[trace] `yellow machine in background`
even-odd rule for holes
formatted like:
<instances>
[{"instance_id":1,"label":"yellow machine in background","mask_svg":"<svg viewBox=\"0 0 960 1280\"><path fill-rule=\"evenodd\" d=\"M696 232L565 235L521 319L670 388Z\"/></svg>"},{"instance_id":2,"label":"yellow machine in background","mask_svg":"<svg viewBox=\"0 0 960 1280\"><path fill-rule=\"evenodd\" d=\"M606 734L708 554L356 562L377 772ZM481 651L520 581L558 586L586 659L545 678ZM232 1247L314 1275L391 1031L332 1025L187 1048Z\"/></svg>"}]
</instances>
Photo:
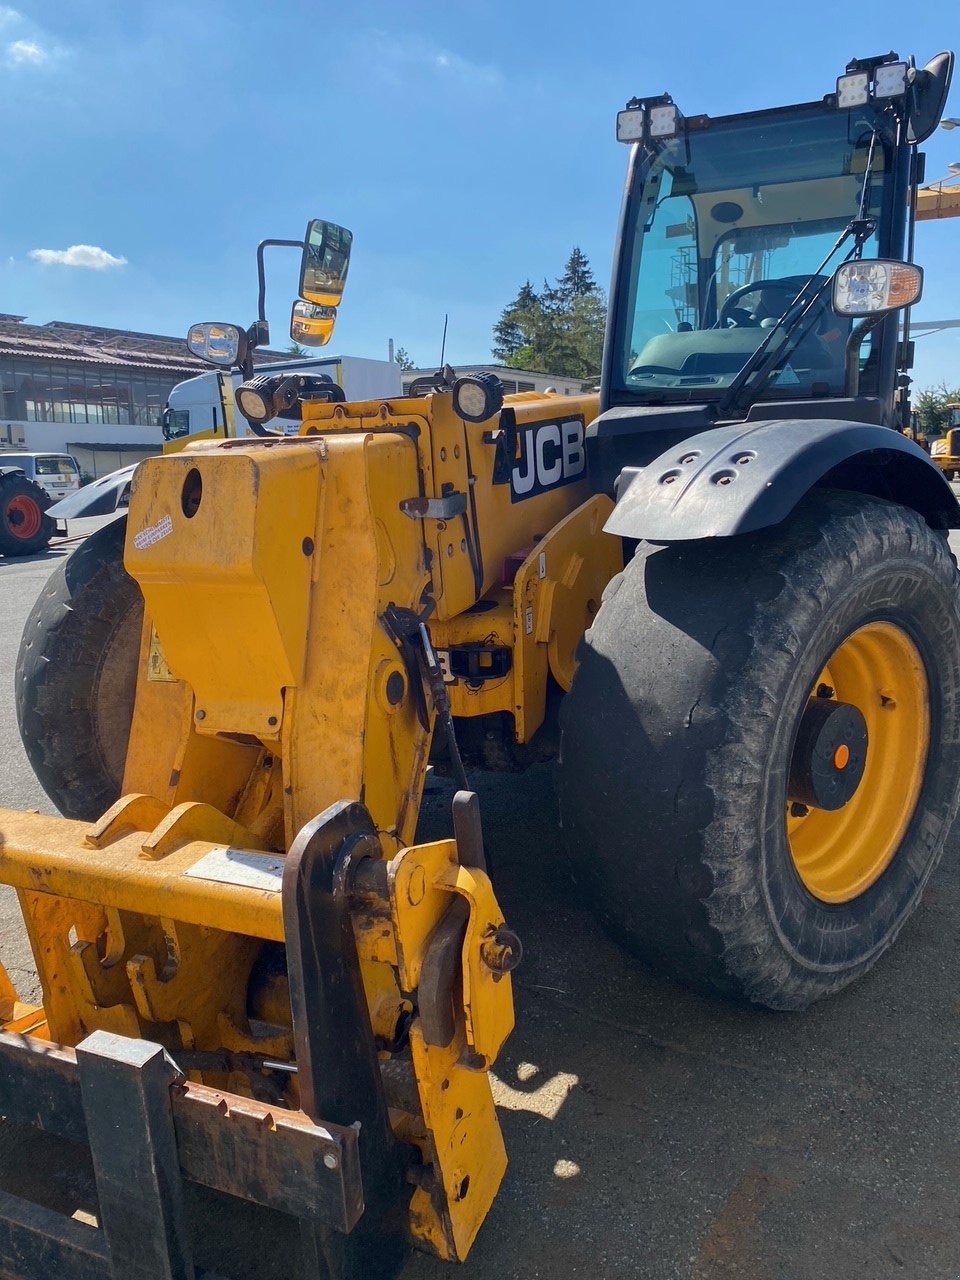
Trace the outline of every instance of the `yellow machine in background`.
<instances>
[{"instance_id":1,"label":"yellow machine in background","mask_svg":"<svg viewBox=\"0 0 960 1280\"><path fill-rule=\"evenodd\" d=\"M930 446L931 457L950 479L960 478L960 404L950 404L945 407L948 417L947 430L941 438L932 442Z\"/></svg>"},{"instance_id":2,"label":"yellow machine in background","mask_svg":"<svg viewBox=\"0 0 960 1280\"><path fill-rule=\"evenodd\" d=\"M960 216L960 175L956 175L929 184L917 190L916 203L916 221L926 221Z\"/></svg>"},{"instance_id":3,"label":"yellow machine in background","mask_svg":"<svg viewBox=\"0 0 960 1280\"><path fill-rule=\"evenodd\" d=\"M916 194L916 221L926 221L956 217L960 216L960 177L952 176L919 188ZM960 478L960 435L955 435L955 429L960 427L960 405L953 404L946 406L949 417L947 431L941 439L931 441L929 447L932 458L949 479Z\"/></svg>"}]
</instances>

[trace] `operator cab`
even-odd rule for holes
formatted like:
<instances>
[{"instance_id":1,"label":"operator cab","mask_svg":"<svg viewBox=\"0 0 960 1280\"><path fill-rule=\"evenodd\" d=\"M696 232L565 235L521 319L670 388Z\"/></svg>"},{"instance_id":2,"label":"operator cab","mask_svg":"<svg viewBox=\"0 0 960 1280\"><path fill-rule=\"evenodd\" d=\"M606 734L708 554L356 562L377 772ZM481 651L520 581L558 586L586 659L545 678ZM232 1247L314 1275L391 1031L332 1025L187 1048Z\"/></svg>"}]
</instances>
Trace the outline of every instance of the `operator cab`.
<instances>
[{"instance_id":1,"label":"operator cab","mask_svg":"<svg viewBox=\"0 0 960 1280\"><path fill-rule=\"evenodd\" d=\"M919 296L920 272L912 266L913 294L902 277L883 307L876 295L869 325L861 302L877 288L881 261L890 281L904 252L912 190L917 178L914 143L936 126L949 83L952 55L942 55L922 71L892 54L853 62L822 101L732 116L684 118L669 96L632 100L618 116L618 139L633 144L623 207L604 357L600 418L591 429L591 468L598 487L610 489L621 465L642 466L679 439L719 423L782 417L850 419L891 426L900 424L894 389L904 350L898 340L900 318L892 308L907 306ZM833 285L838 266L845 272L841 304Z\"/></svg>"},{"instance_id":2,"label":"operator cab","mask_svg":"<svg viewBox=\"0 0 960 1280\"><path fill-rule=\"evenodd\" d=\"M611 391L620 399L648 400L667 393L715 395L726 387L803 290L829 281L820 268L850 221L858 216L873 134L873 109L843 113L820 106L758 121L751 117L722 120L667 143L646 167L624 237ZM809 332L785 361L765 396L779 399L843 394L844 348L851 324L833 315L829 296L820 296L809 324ZM863 245L866 257L880 257L876 230L882 210L884 178L892 165L889 148L874 147L864 213L876 223Z\"/></svg>"}]
</instances>

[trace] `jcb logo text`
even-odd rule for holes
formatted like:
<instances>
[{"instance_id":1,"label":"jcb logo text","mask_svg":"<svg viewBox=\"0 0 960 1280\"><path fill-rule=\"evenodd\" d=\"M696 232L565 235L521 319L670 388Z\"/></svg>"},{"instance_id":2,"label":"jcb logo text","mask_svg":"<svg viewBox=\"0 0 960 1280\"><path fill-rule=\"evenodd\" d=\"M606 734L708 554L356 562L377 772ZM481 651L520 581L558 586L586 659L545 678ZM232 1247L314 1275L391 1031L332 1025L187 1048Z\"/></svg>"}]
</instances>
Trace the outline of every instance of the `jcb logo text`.
<instances>
[{"instance_id":1,"label":"jcb logo text","mask_svg":"<svg viewBox=\"0 0 960 1280\"><path fill-rule=\"evenodd\" d=\"M518 502L536 496L556 487L577 481L585 476L586 466L583 419L578 417L538 424L520 429L520 455L511 472L511 501Z\"/></svg>"}]
</instances>

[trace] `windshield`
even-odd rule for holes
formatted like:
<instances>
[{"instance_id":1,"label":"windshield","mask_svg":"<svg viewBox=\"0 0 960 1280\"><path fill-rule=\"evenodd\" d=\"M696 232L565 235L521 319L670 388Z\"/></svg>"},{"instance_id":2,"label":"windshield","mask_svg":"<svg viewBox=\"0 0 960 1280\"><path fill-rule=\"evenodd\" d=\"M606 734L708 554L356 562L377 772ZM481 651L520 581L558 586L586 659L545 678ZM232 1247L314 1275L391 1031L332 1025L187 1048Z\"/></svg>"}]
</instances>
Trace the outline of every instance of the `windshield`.
<instances>
[{"instance_id":1,"label":"windshield","mask_svg":"<svg viewBox=\"0 0 960 1280\"><path fill-rule=\"evenodd\" d=\"M165 439L172 440L189 434L190 419L188 410L173 410L168 407L163 410L162 421L162 432Z\"/></svg>"},{"instance_id":2,"label":"windshield","mask_svg":"<svg viewBox=\"0 0 960 1280\"><path fill-rule=\"evenodd\" d=\"M960 427L960 405L952 405L948 407L948 424L951 428L956 427Z\"/></svg>"},{"instance_id":3,"label":"windshield","mask_svg":"<svg viewBox=\"0 0 960 1280\"><path fill-rule=\"evenodd\" d=\"M872 136L878 119L872 107L846 112L815 106L745 118L715 121L640 157L626 224L618 292L613 382L632 399L718 398L805 286L808 297L818 280L832 275L846 248L816 275L849 222L858 214ZM767 390L767 397L837 394L843 391L845 346L851 323L833 315L828 289L802 326L806 334ZM875 147L864 210L878 218L891 184L892 144L882 132ZM864 246L864 256L877 256L876 234Z\"/></svg>"}]
</instances>

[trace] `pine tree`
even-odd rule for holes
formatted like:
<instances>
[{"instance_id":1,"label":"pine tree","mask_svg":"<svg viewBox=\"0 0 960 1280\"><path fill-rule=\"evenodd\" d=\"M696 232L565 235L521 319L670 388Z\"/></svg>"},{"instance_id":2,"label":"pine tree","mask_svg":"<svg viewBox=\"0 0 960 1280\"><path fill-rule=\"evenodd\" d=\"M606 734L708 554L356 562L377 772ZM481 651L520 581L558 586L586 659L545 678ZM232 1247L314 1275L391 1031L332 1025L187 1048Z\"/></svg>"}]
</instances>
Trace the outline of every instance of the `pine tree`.
<instances>
[{"instance_id":1,"label":"pine tree","mask_svg":"<svg viewBox=\"0 0 960 1280\"><path fill-rule=\"evenodd\" d=\"M530 343L540 310L540 300L528 279L520 289L516 298L504 310L494 330L493 356L505 364L518 367L517 358L521 350Z\"/></svg>"},{"instance_id":2,"label":"pine tree","mask_svg":"<svg viewBox=\"0 0 960 1280\"><path fill-rule=\"evenodd\" d=\"M494 329L494 337L492 352L494 358L504 364L510 364L524 345L524 339L523 330L515 312L508 308L504 310Z\"/></svg>"},{"instance_id":3,"label":"pine tree","mask_svg":"<svg viewBox=\"0 0 960 1280\"><path fill-rule=\"evenodd\" d=\"M573 248L563 273L554 284L544 281L542 291L537 293L528 280L521 288L516 299L505 308L494 330L493 356L510 366L592 381L599 377L606 307L605 296L595 281L587 259L579 248Z\"/></svg>"},{"instance_id":4,"label":"pine tree","mask_svg":"<svg viewBox=\"0 0 960 1280\"><path fill-rule=\"evenodd\" d=\"M572 328L572 297L566 293L561 280L554 287L545 282L541 296L542 318L537 338L537 362L531 367L541 372L567 374L576 362L576 346Z\"/></svg>"},{"instance_id":5,"label":"pine tree","mask_svg":"<svg viewBox=\"0 0 960 1280\"><path fill-rule=\"evenodd\" d=\"M581 297L598 292L598 287L586 256L579 247L575 245L567 261L563 275L559 278L558 287L567 299Z\"/></svg>"},{"instance_id":6,"label":"pine tree","mask_svg":"<svg viewBox=\"0 0 960 1280\"><path fill-rule=\"evenodd\" d=\"M409 353L402 347L397 347L395 353L394 358L395 362L401 370L405 372L417 367Z\"/></svg>"},{"instance_id":7,"label":"pine tree","mask_svg":"<svg viewBox=\"0 0 960 1280\"><path fill-rule=\"evenodd\" d=\"M576 361L573 375L594 383L600 378L607 308L604 293L598 288L589 293L574 299L572 306L572 329L575 336Z\"/></svg>"}]
</instances>

